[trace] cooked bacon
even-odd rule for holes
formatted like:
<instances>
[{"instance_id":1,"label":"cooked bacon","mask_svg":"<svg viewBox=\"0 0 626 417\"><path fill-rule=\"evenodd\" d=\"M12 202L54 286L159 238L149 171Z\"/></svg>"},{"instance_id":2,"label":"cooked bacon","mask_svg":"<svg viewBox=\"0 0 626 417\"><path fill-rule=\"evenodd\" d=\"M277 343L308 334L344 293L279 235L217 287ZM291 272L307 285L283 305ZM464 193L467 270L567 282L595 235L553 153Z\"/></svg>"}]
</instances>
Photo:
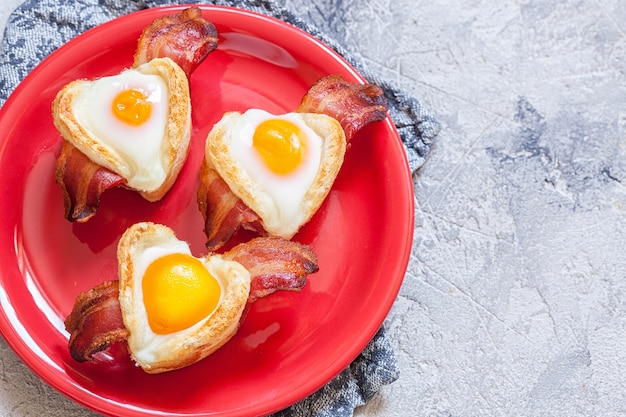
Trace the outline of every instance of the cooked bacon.
<instances>
[{"instance_id":1,"label":"cooked bacon","mask_svg":"<svg viewBox=\"0 0 626 417\"><path fill-rule=\"evenodd\" d=\"M319 271L317 256L309 246L277 237L259 237L247 242L239 244L223 254L224 258L239 263L251 273L251 288L245 311L253 303L278 291L301 291L305 285L307 275ZM105 350L115 343L125 341L129 334L128 330L124 327L119 298L119 280L106 282L80 294L75 301L72 311L65 320L66 330L70 333L69 348L71 356L78 362L91 361L95 353Z\"/></svg>"},{"instance_id":2,"label":"cooked bacon","mask_svg":"<svg viewBox=\"0 0 626 417\"><path fill-rule=\"evenodd\" d=\"M125 180L120 176L93 162L70 143L65 141L60 154L56 162L55 179L62 189L65 209L65 217L70 221L85 222L95 215L100 203L101 194L106 190L118 186L125 186Z\"/></svg>"},{"instance_id":3,"label":"cooked bacon","mask_svg":"<svg viewBox=\"0 0 626 417\"><path fill-rule=\"evenodd\" d=\"M134 62L135 67L158 57L169 57L182 68L189 78L192 73L211 51L216 49L218 42L218 34L214 25L203 18L201 10L195 6L177 13L155 19L152 23L144 29L138 41L137 49L135 53Z\"/></svg>"},{"instance_id":4,"label":"cooked bacon","mask_svg":"<svg viewBox=\"0 0 626 417\"><path fill-rule=\"evenodd\" d=\"M197 194L198 205L205 221L205 231L207 238L206 246L209 251L214 251L222 247L231 238L233 234L241 228L254 231L262 235L264 231L257 214L246 205L231 191L229 187L216 171L203 164L200 173L200 183Z\"/></svg>"},{"instance_id":5,"label":"cooked bacon","mask_svg":"<svg viewBox=\"0 0 626 417\"><path fill-rule=\"evenodd\" d=\"M277 291L300 291L305 287L307 275L319 271L317 255L307 245L277 237L258 237L247 242L236 246L224 254L224 257L242 264L251 273L251 287L248 302L252 303Z\"/></svg>"},{"instance_id":6,"label":"cooked bacon","mask_svg":"<svg viewBox=\"0 0 626 417\"><path fill-rule=\"evenodd\" d=\"M338 75L328 75L313 84L303 98L297 110L299 112L323 113L338 120L343 127L347 142L362 128L369 123L385 119L388 109L388 102L382 89L377 84L362 84L350 83Z\"/></svg>"},{"instance_id":7,"label":"cooked bacon","mask_svg":"<svg viewBox=\"0 0 626 417\"><path fill-rule=\"evenodd\" d=\"M79 362L84 362L92 360L95 353L105 350L115 343L125 341L129 334L123 322L119 301L119 288L118 281L108 281L80 294L77 298L72 311L65 321L66 330L70 333L69 350L72 357Z\"/></svg>"}]
</instances>

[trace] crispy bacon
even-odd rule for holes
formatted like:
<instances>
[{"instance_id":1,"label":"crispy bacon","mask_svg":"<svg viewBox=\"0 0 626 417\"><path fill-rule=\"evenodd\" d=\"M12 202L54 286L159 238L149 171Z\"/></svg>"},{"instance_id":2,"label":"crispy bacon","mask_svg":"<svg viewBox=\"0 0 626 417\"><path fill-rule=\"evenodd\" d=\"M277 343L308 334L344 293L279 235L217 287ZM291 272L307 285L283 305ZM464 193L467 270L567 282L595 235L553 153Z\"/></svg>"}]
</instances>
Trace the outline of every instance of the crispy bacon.
<instances>
[{"instance_id":1,"label":"crispy bacon","mask_svg":"<svg viewBox=\"0 0 626 417\"><path fill-rule=\"evenodd\" d=\"M119 288L118 281L109 281L95 287L88 291L80 294L77 298L72 311L65 321L66 330L70 333L69 350L72 357L79 362L84 362L92 360L95 353L105 350L114 343L125 341L129 333L123 322L119 301Z\"/></svg>"},{"instance_id":2,"label":"crispy bacon","mask_svg":"<svg viewBox=\"0 0 626 417\"><path fill-rule=\"evenodd\" d=\"M70 143L65 141L56 163L55 174L55 180L62 189L65 209L65 216L69 221L85 222L95 215L100 203L100 197L105 190L118 186L123 186L126 182L122 177L93 162Z\"/></svg>"},{"instance_id":3,"label":"crispy bacon","mask_svg":"<svg viewBox=\"0 0 626 417\"><path fill-rule=\"evenodd\" d=\"M144 30L138 42L133 65L137 66L157 57L170 57L186 72L188 79L191 74L217 46L217 31L213 24L202 17L200 9L193 7L172 15L158 18ZM57 159L55 177L56 181L63 190L66 218L70 221L85 222L94 216L98 209L101 195L107 189L125 184L125 180L121 177L105 168L96 164L78 150L65 141L60 157Z\"/></svg>"},{"instance_id":4,"label":"crispy bacon","mask_svg":"<svg viewBox=\"0 0 626 417\"><path fill-rule=\"evenodd\" d=\"M262 235L264 231L257 214L249 208L231 191L229 187L216 171L203 164L200 174L200 183L197 194L198 205L205 221L205 231L207 238L206 246L209 251L214 251L222 247L232 236L239 229L253 230Z\"/></svg>"},{"instance_id":5,"label":"crispy bacon","mask_svg":"<svg viewBox=\"0 0 626 417\"><path fill-rule=\"evenodd\" d=\"M299 112L323 113L334 118L339 121L343 128L348 143L361 128L370 123L385 119L388 109L388 102L382 89L377 84L360 84L350 83L338 75L328 75L313 84L303 98L297 110Z\"/></svg>"},{"instance_id":6,"label":"crispy bacon","mask_svg":"<svg viewBox=\"0 0 626 417\"><path fill-rule=\"evenodd\" d=\"M252 303L277 291L300 291L305 287L307 275L319 271L317 256L308 246L278 237L260 237L236 246L224 254L225 258L235 261L243 265L251 274L251 287L248 302Z\"/></svg>"},{"instance_id":7,"label":"crispy bacon","mask_svg":"<svg viewBox=\"0 0 626 417\"><path fill-rule=\"evenodd\" d=\"M259 237L247 242L239 244L223 254L225 259L238 262L251 273L251 290L247 301L246 312L251 304L278 291L301 291L305 285L307 276L319 270L317 255L307 245L275 237ZM73 309L65 321L66 330L70 333L69 348L71 356L79 362L91 361L95 353L105 350L115 343L125 341L129 334L123 323L121 308L119 301L119 280L106 282L80 294L75 301Z\"/></svg>"},{"instance_id":8,"label":"crispy bacon","mask_svg":"<svg viewBox=\"0 0 626 417\"><path fill-rule=\"evenodd\" d=\"M203 18L201 10L196 7L190 7L178 13L157 18L147 27L143 31L139 39L134 59L134 66L140 65L158 57L169 57L181 67L189 78L192 73L211 51L217 48L218 40L218 34L214 25Z\"/></svg>"}]
</instances>

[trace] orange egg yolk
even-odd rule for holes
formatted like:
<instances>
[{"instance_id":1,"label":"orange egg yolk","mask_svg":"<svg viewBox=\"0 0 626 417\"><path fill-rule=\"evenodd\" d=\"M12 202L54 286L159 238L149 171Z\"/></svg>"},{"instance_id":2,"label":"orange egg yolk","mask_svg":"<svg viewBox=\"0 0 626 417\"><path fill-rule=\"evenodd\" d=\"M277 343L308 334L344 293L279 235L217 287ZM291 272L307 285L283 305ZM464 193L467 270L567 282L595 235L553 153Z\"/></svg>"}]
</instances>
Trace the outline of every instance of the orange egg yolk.
<instances>
[{"instance_id":1,"label":"orange egg yolk","mask_svg":"<svg viewBox=\"0 0 626 417\"><path fill-rule=\"evenodd\" d=\"M147 314L149 325L155 334L167 334L188 328L206 317L214 311L220 299L221 287L218 281L199 260L189 255L176 253L161 257L152 262L146 270L142 281L143 299Z\"/></svg>"},{"instance_id":2,"label":"orange egg yolk","mask_svg":"<svg viewBox=\"0 0 626 417\"><path fill-rule=\"evenodd\" d=\"M259 124L256 129L253 136L253 147L257 150L267 166L273 172L280 175L285 175L290 173L296 169L300 164L303 158L305 143L304 135L297 125L287 120L273 119L268 119Z\"/></svg>"},{"instance_id":3,"label":"orange egg yolk","mask_svg":"<svg viewBox=\"0 0 626 417\"><path fill-rule=\"evenodd\" d=\"M112 105L112 112L117 119L132 126L138 126L147 121L150 116L152 109L152 104L148 101L148 97L142 92L136 89L130 89L120 92L114 99Z\"/></svg>"}]
</instances>

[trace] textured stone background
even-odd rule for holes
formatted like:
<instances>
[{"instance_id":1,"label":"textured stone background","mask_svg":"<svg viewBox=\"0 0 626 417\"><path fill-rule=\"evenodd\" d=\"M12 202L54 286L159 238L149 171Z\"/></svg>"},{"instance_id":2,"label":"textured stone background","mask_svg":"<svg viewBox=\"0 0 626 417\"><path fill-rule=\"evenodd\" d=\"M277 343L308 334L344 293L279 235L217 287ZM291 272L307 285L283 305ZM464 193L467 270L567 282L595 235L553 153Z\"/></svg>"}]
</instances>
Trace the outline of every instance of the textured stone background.
<instances>
[{"instance_id":1,"label":"textured stone background","mask_svg":"<svg viewBox=\"0 0 626 417\"><path fill-rule=\"evenodd\" d=\"M411 0L326 0L336 12L324 15L313 2L286 0L281 3L322 27L346 34L344 42L372 68L417 97L438 116L444 126L431 155L415 179L416 224L413 254L402 290L387 320L401 368L401 378L356 412L356 416L621 416L626 414L626 262L624 257L626 237L626 157L626 108L626 3L620 0L506 0L460 0L455 2ZM0 416L93 416L44 385L23 366L4 342L0 342ZM1 21L21 0L3 0L0 10Z\"/></svg>"}]
</instances>

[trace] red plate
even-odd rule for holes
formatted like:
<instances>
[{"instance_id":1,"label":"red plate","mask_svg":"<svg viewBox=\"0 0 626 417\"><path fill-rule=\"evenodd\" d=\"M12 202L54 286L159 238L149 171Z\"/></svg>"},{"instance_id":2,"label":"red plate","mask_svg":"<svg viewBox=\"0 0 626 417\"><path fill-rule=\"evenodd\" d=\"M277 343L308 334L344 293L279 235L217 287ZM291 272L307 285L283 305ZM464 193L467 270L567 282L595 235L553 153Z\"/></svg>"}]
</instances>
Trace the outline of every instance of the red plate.
<instances>
[{"instance_id":1,"label":"red plate","mask_svg":"<svg viewBox=\"0 0 626 417\"><path fill-rule=\"evenodd\" d=\"M194 132L190 156L174 188L160 203L148 203L126 189L105 192L98 215L86 224L72 224L64 219L62 196L53 179L54 163L62 142L51 121L50 103L58 90L73 79L112 75L131 65L137 39L142 29L158 16L182 10L182 6L145 10L111 21L81 35L53 53L21 83L0 112L0 176L3 180L0 227L0 326L3 336L26 364L45 381L77 402L103 414L142 416L158 414L227 416L258 415L278 411L316 391L347 366L372 338L391 308L404 276L410 252L413 227L412 183L401 141L390 119L367 127L354 138L337 181L321 209L294 239L311 245L319 256L320 272L311 276L303 293L280 293L256 302L237 335L219 351L199 363L182 370L159 375L146 375L125 356L115 359L103 355L99 363L78 364L69 357L63 322L78 293L116 276L115 247L124 228L137 221L150 220L171 226L181 239L188 240L196 257L205 254L202 218L196 206L197 175L207 132L225 111L259 108L278 113L293 111L310 85L325 74L338 73L352 81L363 81L361 76L342 58L310 35L278 20L234 8L200 6L206 18L214 22L220 34L219 46L191 77Z\"/></svg>"}]
</instances>

